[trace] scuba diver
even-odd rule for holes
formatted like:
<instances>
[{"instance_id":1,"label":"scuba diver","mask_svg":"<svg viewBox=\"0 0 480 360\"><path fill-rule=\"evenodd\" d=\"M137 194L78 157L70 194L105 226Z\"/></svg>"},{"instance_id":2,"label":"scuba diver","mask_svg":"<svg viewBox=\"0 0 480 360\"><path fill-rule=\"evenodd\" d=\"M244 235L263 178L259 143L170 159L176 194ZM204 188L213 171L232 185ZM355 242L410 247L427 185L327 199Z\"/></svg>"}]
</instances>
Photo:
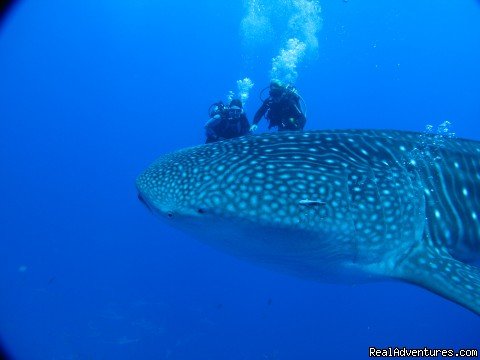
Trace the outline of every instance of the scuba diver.
<instances>
[{"instance_id":1,"label":"scuba diver","mask_svg":"<svg viewBox=\"0 0 480 360\"><path fill-rule=\"evenodd\" d=\"M295 87L291 85L284 85L279 81L273 80L269 87L269 97L263 101L263 103L256 113L250 131L253 132L257 130L261 118L265 116L266 119L269 120L269 129L273 127L277 127L278 131L299 130L303 130L306 122L306 117L302 109L301 102L303 100L298 93Z\"/></svg>"},{"instance_id":2,"label":"scuba diver","mask_svg":"<svg viewBox=\"0 0 480 360\"><path fill-rule=\"evenodd\" d=\"M249 134L250 125L243 109L242 102L238 99L233 99L227 107L222 102L218 102L211 105L209 109L209 114L210 118L205 125L206 133L206 143L209 143L222 140L229 139Z\"/></svg>"}]
</instances>

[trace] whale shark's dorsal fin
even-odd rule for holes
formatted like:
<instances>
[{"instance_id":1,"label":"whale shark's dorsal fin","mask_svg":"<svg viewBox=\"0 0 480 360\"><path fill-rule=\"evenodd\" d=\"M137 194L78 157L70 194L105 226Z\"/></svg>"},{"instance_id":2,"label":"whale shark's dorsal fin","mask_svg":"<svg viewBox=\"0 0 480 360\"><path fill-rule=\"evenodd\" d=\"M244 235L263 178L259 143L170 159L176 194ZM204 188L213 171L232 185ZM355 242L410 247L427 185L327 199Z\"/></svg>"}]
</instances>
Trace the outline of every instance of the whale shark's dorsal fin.
<instances>
[{"instance_id":1,"label":"whale shark's dorsal fin","mask_svg":"<svg viewBox=\"0 0 480 360\"><path fill-rule=\"evenodd\" d=\"M457 260L451 257L448 253L440 251L421 242L419 245L411 249L409 253L397 263L392 275L405 281L416 284L455 302L463 306L480 315L480 269Z\"/></svg>"}]
</instances>

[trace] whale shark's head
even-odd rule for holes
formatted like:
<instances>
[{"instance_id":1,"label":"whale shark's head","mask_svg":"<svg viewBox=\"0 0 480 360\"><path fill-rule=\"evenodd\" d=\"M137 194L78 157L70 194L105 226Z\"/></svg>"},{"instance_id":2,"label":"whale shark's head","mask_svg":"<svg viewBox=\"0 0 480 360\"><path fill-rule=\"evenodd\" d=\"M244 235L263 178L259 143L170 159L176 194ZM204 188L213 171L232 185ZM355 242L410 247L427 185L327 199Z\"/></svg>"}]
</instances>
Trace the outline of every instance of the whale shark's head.
<instances>
[{"instance_id":1,"label":"whale shark's head","mask_svg":"<svg viewBox=\"0 0 480 360\"><path fill-rule=\"evenodd\" d=\"M207 214L207 209L212 203L215 196L212 192L215 186L208 158L193 148L163 156L138 177L136 183L139 200L150 210L161 217L167 218L171 221L184 220L194 220ZM217 198L217 205L220 205Z\"/></svg>"},{"instance_id":2,"label":"whale shark's head","mask_svg":"<svg viewBox=\"0 0 480 360\"><path fill-rule=\"evenodd\" d=\"M235 174L236 163L231 154L220 144L211 144L187 149L163 156L159 159L137 178L136 184L140 201L146 205L148 209L164 220L170 225L190 234L209 244L229 250L232 242L239 242L248 230L249 226L246 214L250 205L247 198L251 196L244 184L241 188L245 191L242 196L239 182L241 178Z\"/></svg>"}]
</instances>

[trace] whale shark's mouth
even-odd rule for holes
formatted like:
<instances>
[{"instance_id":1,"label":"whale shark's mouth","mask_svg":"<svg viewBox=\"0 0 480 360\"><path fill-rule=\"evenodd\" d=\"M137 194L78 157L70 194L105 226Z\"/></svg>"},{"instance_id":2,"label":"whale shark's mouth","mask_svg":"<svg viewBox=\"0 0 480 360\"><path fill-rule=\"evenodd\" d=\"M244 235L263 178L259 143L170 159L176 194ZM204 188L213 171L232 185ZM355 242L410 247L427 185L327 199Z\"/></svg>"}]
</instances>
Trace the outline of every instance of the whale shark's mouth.
<instances>
[{"instance_id":1,"label":"whale shark's mouth","mask_svg":"<svg viewBox=\"0 0 480 360\"><path fill-rule=\"evenodd\" d=\"M137 195L138 200L151 212L153 212L153 210L149 204L142 195L143 194L139 193Z\"/></svg>"}]
</instances>

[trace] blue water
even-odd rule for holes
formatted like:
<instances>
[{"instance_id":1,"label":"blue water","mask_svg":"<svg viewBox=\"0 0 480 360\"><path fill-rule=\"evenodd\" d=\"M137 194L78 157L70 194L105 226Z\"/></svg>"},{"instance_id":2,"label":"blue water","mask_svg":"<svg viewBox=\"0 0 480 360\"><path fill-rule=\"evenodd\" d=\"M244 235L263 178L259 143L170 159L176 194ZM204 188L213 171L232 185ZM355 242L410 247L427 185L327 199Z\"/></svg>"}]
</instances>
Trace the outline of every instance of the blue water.
<instances>
[{"instance_id":1,"label":"blue water","mask_svg":"<svg viewBox=\"0 0 480 360\"><path fill-rule=\"evenodd\" d=\"M321 284L278 274L211 249L170 228L148 213L136 198L134 178L160 154L203 142L208 106L235 89L236 80L249 76L255 84L245 109L251 120L260 103L258 93L269 82L271 63L286 39L274 36L263 44L247 44L240 25L247 12L242 1L159 1L89 0L69 2L57 0L24 1L15 6L0 28L0 340L14 359L354 359L367 358L369 346L395 346L443 348L480 347L480 317L457 305L409 284L389 282L354 286ZM385 128L423 131L428 124L438 125L448 120L457 136L480 140L480 2L472 0L391 0L379 1L320 1L322 26L317 33L318 46L309 57L299 61L297 86L309 107L307 129L340 128ZM288 20L279 9L270 25L282 28Z\"/></svg>"}]
</instances>

